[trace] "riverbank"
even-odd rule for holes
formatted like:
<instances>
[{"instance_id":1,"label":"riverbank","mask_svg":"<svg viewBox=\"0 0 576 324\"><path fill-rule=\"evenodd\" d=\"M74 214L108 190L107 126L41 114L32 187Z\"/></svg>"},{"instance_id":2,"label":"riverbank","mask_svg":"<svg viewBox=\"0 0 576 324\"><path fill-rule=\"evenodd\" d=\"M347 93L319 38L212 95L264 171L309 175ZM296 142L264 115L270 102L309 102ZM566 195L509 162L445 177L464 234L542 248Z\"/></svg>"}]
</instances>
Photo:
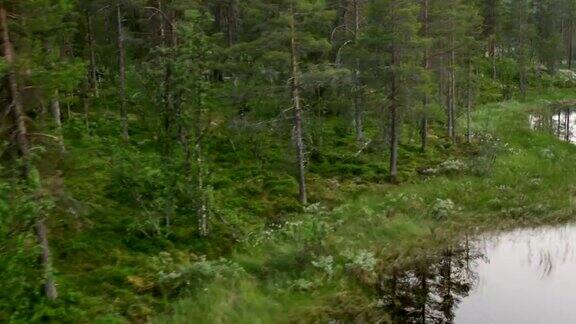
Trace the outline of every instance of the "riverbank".
<instances>
[{"instance_id":1,"label":"riverbank","mask_svg":"<svg viewBox=\"0 0 576 324\"><path fill-rule=\"evenodd\" d=\"M530 130L529 112L534 109L547 109L547 102L569 98L574 94L568 91L547 95L523 103L509 102L487 105L479 108L473 116L475 135L472 145L461 144L466 153L421 171L420 179L398 186L385 186L363 194L354 201L330 211L324 211L321 204L310 207L307 214L279 229L253 235L231 259L234 263L205 262L206 267L227 275L216 275L209 285L176 305L174 314L158 320L162 322L178 323L201 321L214 323L303 322L362 319L369 322L386 322L388 314L382 307L377 288L380 277L412 261L414 257L433 253L468 234L490 230L564 222L574 219L572 200L576 190L576 170L565 167L576 159L576 146L561 141L548 133ZM185 273L175 274L181 279ZM188 265L193 268L195 261Z\"/></svg>"}]
</instances>

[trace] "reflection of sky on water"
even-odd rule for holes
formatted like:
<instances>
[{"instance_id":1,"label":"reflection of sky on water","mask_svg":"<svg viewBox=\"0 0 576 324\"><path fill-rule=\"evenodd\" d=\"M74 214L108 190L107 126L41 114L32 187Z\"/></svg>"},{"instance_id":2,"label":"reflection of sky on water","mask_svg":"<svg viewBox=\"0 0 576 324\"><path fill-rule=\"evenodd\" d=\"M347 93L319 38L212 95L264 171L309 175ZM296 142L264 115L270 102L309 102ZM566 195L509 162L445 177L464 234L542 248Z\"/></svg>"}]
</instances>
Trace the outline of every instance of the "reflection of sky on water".
<instances>
[{"instance_id":1,"label":"reflection of sky on water","mask_svg":"<svg viewBox=\"0 0 576 324\"><path fill-rule=\"evenodd\" d=\"M486 259L479 262L475 270L479 279L468 297L464 298L456 311L455 323L524 323L528 324L533 323L576 323L576 259L573 245L576 240L576 226L562 226L520 230L508 233L483 237L478 246L484 251Z\"/></svg>"},{"instance_id":2,"label":"reflection of sky on water","mask_svg":"<svg viewBox=\"0 0 576 324\"><path fill-rule=\"evenodd\" d=\"M576 225L555 226L533 229L522 229L509 232L486 234L472 240L467 239L447 249L440 251L431 251L416 258L404 268L388 274L382 274L377 290L381 298L381 304L394 323L446 323L469 324L561 324L576 323L576 253L574 246L576 239Z\"/></svg>"}]
</instances>

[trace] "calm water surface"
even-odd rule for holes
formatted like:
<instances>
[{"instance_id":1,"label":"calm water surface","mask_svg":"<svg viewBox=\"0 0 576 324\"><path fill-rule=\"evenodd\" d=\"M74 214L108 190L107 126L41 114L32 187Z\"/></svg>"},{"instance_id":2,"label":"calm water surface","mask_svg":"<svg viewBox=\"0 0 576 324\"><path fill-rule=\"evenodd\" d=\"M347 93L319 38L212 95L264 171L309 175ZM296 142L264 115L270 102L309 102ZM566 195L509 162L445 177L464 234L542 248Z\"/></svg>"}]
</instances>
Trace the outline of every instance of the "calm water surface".
<instances>
[{"instance_id":1,"label":"calm water surface","mask_svg":"<svg viewBox=\"0 0 576 324\"><path fill-rule=\"evenodd\" d=\"M529 120L531 127L538 130L546 131L555 135L562 140L576 144L576 109L571 108L569 109L556 109L552 112L546 111L539 114L534 114L530 115Z\"/></svg>"},{"instance_id":2,"label":"calm water surface","mask_svg":"<svg viewBox=\"0 0 576 324\"><path fill-rule=\"evenodd\" d=\"M576 323L576 261L574 249L576 242L576 226L551 227L528 230L521 230L488 238L481 244L486 258L478 264L475 270L479 276L471 294L462 301L455 314L455 323Z\"/></svg>"},{"instance_id":3,"label":"calm water surface","mask_svg":"<svg viewBox=\"0 0 576 324\"><path fill-rule=\"evenodd\" d=\"M469 240L435 255L426 256L414 262L408 269L383 277L379 285L383 306L396 323L447 323L512 324L516 323L535 324L571 324L576 323L576 257L574 249L576 242L576 224L563 226L516 230L511 232L484 235L474 240Z\"/></svg>"}]
</instances>

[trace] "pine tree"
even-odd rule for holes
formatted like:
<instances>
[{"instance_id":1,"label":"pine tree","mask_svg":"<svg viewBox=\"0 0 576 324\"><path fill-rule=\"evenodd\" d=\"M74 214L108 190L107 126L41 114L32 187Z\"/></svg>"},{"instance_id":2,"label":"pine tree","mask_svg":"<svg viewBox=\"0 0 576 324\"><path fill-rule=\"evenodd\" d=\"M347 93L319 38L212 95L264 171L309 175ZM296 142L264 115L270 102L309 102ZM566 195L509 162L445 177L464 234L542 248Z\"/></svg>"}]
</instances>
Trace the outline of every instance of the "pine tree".
<instances>
[{"instance_id":1,"label":"pine tree","mask_svg":"<svg viewBox=\"0 0 576 324\"><path fill-rule=\"evenodd\" d=\"M430 12L431 20L430 32L435 42L434 47L440 61L438 66L439 72L438 80L440 91L440 101L445 108L447 123L447 134L453 143L456 139L456 133L457 105L460 101L459 99L458 86L460 82L458 79L459 71L461 66L467 66L467 59L459 57L468 51L474 36L474 32L479 24L479 18L474 8L467 4L461 0L449 0L447 1L434 1L431 6Z\"/></svg>"},{"instance_id":2,"label":"pine tree","mask_svg":"<svg viewBox=\"0 0 576 324\"><path fill-rule=\"evenodd\" d=\"M560 25L562 23L556 18L562 16L561 8L554 0L535 0L534 5L535 9L534 14L535 23L537 31L536 48L540 61L544 64L547 69L548 73L552 74L556 72L558 65L562 58L564 50Z\"/></svg>"},{"instance_id":3,"label":"pine tree","mask_svg":"<svg viewBox=\"0 0 576 324\"><path fill-rule=\"evenodd\" d=\"M251 5L252 11L256 8L265 17L264 21L255 22L254 31L254 40L240 45L251 58L262 69L270 73L271 81L275 83L274 78L278 76L284 80L289 80L290 87L289 91L291 100L293 117L293 127L292 136L294 141L297 178L299 186L299 201L303 204L307 204L306 173L307 157L304 132L306 128L305 111L303 93L307 86L302 81L303 77L310 71L323 67L328 54L331 49L328 40L331 25L335 12L328 9L324 1L302 0L281 0L270 3L255 0Z\"/></svg>"},{"instance_id":4,"label":"pine tree","mask_svg":"<svg viewBox=\"0 0 576 324\"><path fill-rule=\"evenodd\" d=\"M483 19L482 31L483 37L486 43L487 52L491 62L492 68L492 78L496 79L498 74L497 67L497 63L502 35L502 26L503 4L503 0L477 0L477 6Z\"/></svg>"},{"instance_id":5,"label":"pine tree","mask_svg":"<svg viewBox=\"0 0 576 324\"><path fill-rule=\"evenodd\" d=\"M372 48L373 54L380 63L377 74L382 74L386 83L382 85L386 94L389 115L390 163L389 175L392 182L398 181L398 156L400 116L404 110L410 106L411 91L414 87L415 76L419 74L420 54L418 31L419 27L417 20L419 9L418 5L413 1L407 0L378 0L371 3L369 7L369 14L368 31L366 37L366 45Z\"/></svg>"},{"instance_id":6,"label":"pine tree","mask_svg":"<svg viewBox=\"0 0 576 324\"><path fill-rule=\"evenodd\" d=\"M8 87L15 132L15 136L10 136L17 146L21 162L22 177L30 191L34 192L39 202L52 198L42 194L42 175L36 166L38 154L31 152L41 146L50 147L52 143L40 141L36 136L51 139L55 138L58 149L63 149L62 126L60 111L60 101L65 93L70 95L78 85L84 72L82 65L69 58L68 36L74 31L73 26L66 24L64 18L72 8L72 3L65 1L57 3L29 1L6 2L0 6L0 25L4 58L8 71ZM34 216L34 226L40 250L41 267L44 278L44 294L49 299L56 299L58 295L53 272L52 258L49 240L49 223L46 215L47 211L39 208ZM51 136L44 133L39 123L32 124L29 116L31 112L30 106L41 105L45 102L51 102L51 111L57 136ZM29 129L33 127L41 130L33 137ZM17 14L20 18L14 22L10 17ZM34 91L35 95L30 97L30 91ZM49 50L49 55L45 55L45 50ZM15 29L19 33L12 33Z\"/></svg>"},{"instance_id":7,"label":"pine tree","mask_svg":"<svg viewBox=\"0 0 576 324\"><path fill-rule=\"evenodd\" d=\"M173 73L175 91L180 94L179 99L182 106L178 121L181 132L182 151L184 158L185 171L190 183L195 183L193 193L195 197L195 206L198 222L198 234L203 237L209 235L210 191L207 177L209 173L204 142L210 131L210 114L207 97L210 90L210 68L215 66L214 58L219 50L215 43L204 31L208 21L205 13L195 10L186 10L184 19L180 23L178 34L179 44L175 50Z\"/></svg>"},{"instance_id":8,"label":"pine tree","mask_svg":"<svg viewBox=\"0 0 576 324\"><path fill-rule=\"evenodd\" d=\"M528 71L530 59L530 45L534 40L534 27L532 23L530 4L528 0L513 0L508 3L506 25L505 32L507 40L511 45L512 51L511 55L516 62L518 67L518 83L521 97L524 99L526 95L528 83Z\"/></svg>"}]
</instances>

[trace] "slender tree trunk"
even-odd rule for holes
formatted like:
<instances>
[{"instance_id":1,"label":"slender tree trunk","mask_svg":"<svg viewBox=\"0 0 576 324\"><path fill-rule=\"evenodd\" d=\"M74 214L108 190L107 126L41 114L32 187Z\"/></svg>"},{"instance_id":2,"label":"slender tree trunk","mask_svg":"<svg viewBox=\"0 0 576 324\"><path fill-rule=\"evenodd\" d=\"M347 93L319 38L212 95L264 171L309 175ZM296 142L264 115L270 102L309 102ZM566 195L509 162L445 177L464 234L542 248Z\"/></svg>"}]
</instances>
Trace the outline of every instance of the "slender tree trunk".
<instances>
[{"instance_id":1,"label":"slender tree trunk","mask_svg":"<svg viewBox=\"0 0 576 324\"><path fill-rule=\"evenodd\" d=\"M304 205L307 204L307 194L305 174L305 148L303 139L302 114L300 92L300 75L298 57L296 39L294 7L291 3L290 31L291 33L290 39L291 53L292 94L294 115L294 137L296 149L296 154L298 170L299 194L299 202Z\"/></svg>"},{"instance_id":2,"label":"slender tree trunk","mask_svg":"<svg viewBox=\"0 0 576 324\"><path fill-rule=\"evenodd\" d=\"M84 90L83 88L82 95L82 102L84 113L84 120L87 131L90 132L90 126L89 122L90 118L89 117L90 107L90 103L89 92L91 91L90 86L88 81L85 81Z\"/></svg>"},{"instance_id":3,"label":"slender tree trunk","mask_svg":"<svg viewBox=\"0 0 576 324\"><path fill-rule=\"evenodd\" d=\"M198 210L197 209L198 217L198 226L199 234L202 238L208 236L209 232L209 223L208 204L205 186L205 167L203 151L203 128L202 126L204 118L204 89L202 85L200 85L198 93L198 107L196 117L196 139L195 148L197 167L197 187L199 199Z\"/></svg>"},{"instance_id":4,"label":"slender tree trunk","mask_svg":"<svg viewBox=\"0 0 576 324\"><path fill-rule=\"evenodd\" d=\"M466 116L466 135L467 143L471 143L472 136L471 131L471 120L472 98L472 83L471 85L472 79L472 64L469 60L468 65L468 72L467 89L467 93Z\"/></svg>"},{"instance_id":5,"label":"slender tree trunk","mask_svg":"<svg viewBox=\"0 0 576 324\"><path fill-rule=\"evenodd\" d=\"M555 129L556 125L554 119L554 117L555 113L551 112L546 115L548 122L547 129L551 135L555 135Z\"/></svg>"},{"instance_id":6,"label":"slender tree trunk","mask_svg":"<svg viewBox=\"0 0 576 324\"><path fill-rule=\"evenodd\" d=\"M573 53L573 37L574 39L573 32L574 23L571 18L569 21L568 40L568 53L567 57L568 69L570 70L572 69Z\"/></svg>"},{"instance_id":7,"label":"slender tree trunk","mask_svg":"<svg viewBox=\"0 0 576 324\"><path fill-rule=\"evenodd\" d=\"M361 105L361 96L362 86L360 76L360 61L361 60L357 59L354 71L354 83L355 87L354 96L354 123L357 141L360 146L364 145L365 141L363 121L363 108ZM359 0L352 0L353 9L354 13L354 43L357 44L358 39L360 31L360 9Z\"/></svg>"},{"instance_id":8,"label":"slender tree trunk","mask_svg":"<svg viewBox=\"0 0 576 324\"><path fill-rule=\"evenodd\" d=\"M520 89L521 99L524 100L526 99L527 87L526 74L526 60L524 50L522 47L519 60L519 77ZM519 45L522 46L524 45Z\"/></svg>"},{"instance_id":9,"label":"slender tree trunk","mask_svg":"<svg viewBox=\"0 0 576 324\"><path fill-rule=\"evenodd\" d=\"M113 18L112 19L111 15L105 15L103 21L104 19L104 28L105 32L104 34L105 38L105 42L106 44L110 44L112 43L112 39L111 36L113 32L112 30L113 20L112 22Z\"/></svg>"},{"instance_id":10,"label":"slender tree trunk","mask_svg":"<svg viewBox=\"0 0 576 324\"><path fill-rule=\"evenodd\" d=\"M448 136L453 143L454 140L454 135L453 114L453 110L452 101L453 97L452 88L451 83L452 85L452 73L450 70L448 77L449 84L448 87L446 95L447 95L447 126Z\"/></svg>"},{"instance_id":11,"label":"slender tree trunk","mask_svg":"<svg viewBox=\"0 0 576 324\"><path fill-rule=\"evenodd\" d=\"M27 177L30 168L29 153L29 144L27 134L26 118L23 105L18 86L17 76L13 66L15 60L14 56L15 56L10 39L9 34L7 15L5 8L0 4L0 22L2 30L2 36L4 57L7 64L10 65L8 73L8 84L12 101L11 104L11 109L16 125L16 140L24 165L24 172Z\"/></svg>"},{"instance_id":12,"label":"slender tree trunk","mask_svg":"<svg viewBox=\"0 0 576 324\"><path fill-rule=\"evenodd\" d=\"M51 112L53 119L59 143L61 154L66 152L63 135L62 129L61 112L61 107L59 99L59 92L60 91L56 90L52 99L50 103Z\"/></svg>"},{"instance_id":13,"label":"slender tree trunk","mask_svg":"<svg viewBox=\"0 0 576 324\"><path fill-rule=\"evenodd\" d=\"M425 91L423 102L423 108L421 126L420 135L421 133L421 148L422 152L426 152L427 147L428 143L428 112L430 100L430 97L427 91ZM422 0L423 28L423 35L426 40L429 36L429 0ZM430 57L429 49L428 45L425 45L424 60L424 68L427 73L430 69Z\"/></svg>"},{"instance_id":14,"label":"slender tree trunk","mask_svg":"<svg viewBox=\"0 0 576 324\"><path fill-rule=\"evenodd\" d=\"M122 15L121 11L120 2L118 2L117 7L117 43L119 54L119 92L120 106L121 128L121 136L124 141L129 141L128 126L128 118L126 102L125 58L124 37L122 22Z\"/></svg>"},{"instance_id":15,"label":"slender tree trunk","mask_svg":"<svg viewBox=\"0 0 576 324\"><path fill-rule=\"evenodd\" d=\"M238 0L231 0L227 7L226 21L227 23L226 29L227 41L228 47L230 47L236 43L237 39L238 25L239 19L238 15L239 11L238 6Z\"/></svg>"},{"instance_id":16,"label":"slender tree trunk","mask_svg":"<svg viewBox=\"0 0 576 324\"><path fill-rule=\"evenodd\" d=\"M439 71L438 92L438 103L439 101L441 107L445 110L446 114L448 114L448 107L447 102L445 99L445 68L444 55L440 55L439 60Z\"/></svg>"},{"instance_id":17,"label":"slender tree trunk","mask_svg":"<svg viewBox=\"0 0 576 324\"><path fill-rule=\"evenodd\" d=\"M420 318L420 323L427 323L427 305L429 292L428 279L427 269L423 268L418 275L419 283L419 293L420 299L418 302L419 306Z\"/></svg>"},{"instance_id":18,"label":"slender tree trunk","mask_svg":"<svg viewBox=\"0 0 576 324\"><path fill-rule=\"evenodd\" d=\"M398 181L398 168L397 164L398 156L398 111L399 97L396 70L398 62L396 44L391 44L391 55L392 59L391 66L391 88L389 97L390 129L390 181L394 183Z\"/></svg>"},{"instance_id":19,"label":"slender tree trunk","mask_svg":"<svg viewBox=\"0 0 576 324\"><path fill-rule=\"evenodd\" d=\"M564 50L565 51L566 51L567 43L567 34L566 29L567 29L565 25L566 25L566 21L565 18L561 18L560 21L560 33ZM567 56L566 52L563 54ZM560 60L560 63L562 63L562 60Z\"/></svg>"},{"instance_id":20,"label":"slender tree trunk","mask_svg":"<svg viewBox=\"0 0 576 324\"><path fill-rule=\"evenodd\" d=\"M454 298L452 290L452 250L447 250L444 255L444 260L442 260L440 267L440 296L441 300L439 308L444 316L444 318L448 323L452 323L454 318Z\"/></svg>"},{"instance_id":21,"label":"slender tree trunk","mask_svg":"<svg viewBox=\"0 0 576 324\"><path fill-rule=\"evenodd\" d=\"M11 97L11 109L16 125L16 141L24 164L23 171L24 178L29 178L31 164L29 150L28 134L24 109L19 90L16 72L13 66L15 59L14 51L11 43L9 34L7 13L3 5L0 5L0 25L4 56L5 60L9 67L8 76L8 84ZM47 299L56 299L58 295L52 272L52 266L50 256L50 250L48 242L47 229L44 218L40 218L36 224L36 232L38 241L42 251L41 258L41 262L45 275L45 281L44 286Z\"/></svg>"},{"instance_id":22,"label":"slender tree trunk","mask_svg":"<svg viewBox=\"0 0 576 324\"><path fill-rule=\"evenodd\" d=\"M159 28L160 40L161 44L165 46L167 43L166 39L165 24L164 20L166 19L164 11L163 12L162 0L158 0L157 3L157 8L159 12Z\"/></svg>"},{"instance_id":23,"label":"slender tree trunk","mask_svg":"<svg viewBox=\"0 0 576 324\"><path fill-rule=\"evenodd\" d=\"M360 61L356 61L356 67L354 73L354 82L355 86L354 97L354 122L356 137L356 139L360 147L364 145L366 141L364 134L364 128L363 124L364 116L361 97L362 87L360 77Z\"/></svg>"},{"instance_id":24,"label":"slender tree trunk","mask_svg":"<svg viewBox=\"0 0 576 324\"><path fill-rule=\"evenodd\" d=\"M197 178L197 182L199 198L198 215L198 225L199 235L202 237L207 237L209 233L208 223L209 225L208 214L206 196L205 192L204 177L204 167L203 154L201 140L198 140L196 145L197 169L198 167ZM202 137L202 134L197 135Z\"/></svg>"},{"instance_id":25,"label":"slender tree trunk","mask_svg":"<svg viewBox=\"0 0 576 324\"><path fill-rule=\"evenodd\" d=\"M60 147L61 154L66 152L62 130L62 122L61 113L60 96L58 90L54 90L54 92L50 100L50 110L56 135L58 139L58 144ZM53 46L49 41L45 41L45 50L49 53L54 55Z\"/></svg>"},{"instance_id":26,"label":"slender tree trunk","mask_svg":"<svg viewBox=\"0 0 576 324\"><path fill-rule=\"evenodd\" d=\"M520 29L518 33L519 37L519 42L518 46L519 56L518 60L519 66L519 82L521 99L525 101L527 89L527 74L526 67L527 63L526 50L526 29L525 31L528 21L527 12L527 8L525 8L525 4L522 4L522 6L517 14L520 15L520 19L521 21L520 26L516 27Z\"/></svg>"},{"instance_id":27,"label":"slender tree trunk","mask_svg":"<svg viewBox=\"0 0 576 324\"><path fill-rule=\"evenodd\" d=\"M87 35L89 54L90 73L89 78L90 82L90 86L95 97L99 97L99 86L97 72L97 67L95 50L93 29L92 22L92 17L89 12L86 12L87 30Z\"/></svg>"},{"instance_id":28,"label":"slender tree trunk","mask_svg":"<svg viewBox=\"0 0 576 324\"><path fill-rule=\"evenodd\" d=\"M570 133L571 135L570 128L570 109L566 109L565 114L567 115L565 116L566 122L566 135L565 133L566 142L570 142L570 137L571 139Z\"/></svg>"},{"instance_id":29,"label":"slender tree trunk","mask_svg":"<svg viewBox=\"0 0 576 324\"><path fill-rule=\"evenodd\" d=\"M176 84L173 76L171 82L172 86L171 93L172 108L176 117L179 121L177 124L177 135L182 141L188 132L184 128L185 126L182 120L183 113L182 106L181 102L182 94L185 91L181 88L176 91ZM168 42L171 49L171 59L173 62L176 61L176 57L178 52L178 48L177 21L174 14L173 11L169 19L168 38L169 36ZM172 64L172 70L174 67Z\"/></svg>"},{"instance_id":30,"label":"slender tree trunk","mask_svg":"<svg viewBox=\"0 0 576 324\"><path fill-rule=\"evenodd\" d=\"M163 14L160 17L160 30L161 44L168 49L169 53L163 57L165 69L164 76L164 109L163 113L164 123L164 142L162 144L166 151L166 157L170 156L173 137L178 135L178 140L184 145L187 141L185 133L184 135L180 112L176 110L174 87L173 68L173 63L176 58L176 48L175 31L171 20L166 28L165 19L171 19ZM163 13L162 1L158 1L158 10Z\"/></svg>"},{"instance_id":31,"label":"slender tree trunk","mask_svg":"<svg viewBox=\"0 0 576 324\"><path fill-rule=\"evenodd\" d=\"M37 221L35 228L38 240L40 244L41 250L40 260L44 267L45 279L44 288L47 299L53 300L58 297L58 293L56 288L55 281L53 275L51 252L49 247L48 236L48 232L45 218L42 218Z\"/></svg>"},{"instance_id":32,"label":"slender tree trunk","mask_svg":"<svg viewBox=\"0 0 576 324\"><path fill-rule=\"evenodd\" d=\"M401 293L399 294L399 290L401 291L401 287L399 283L400 279L397 270L393 270L389 291L390 297L390 305L392 309L391 314L394 322L399 322L398 320L402 315L400 297Z\"/></svg>"},{"instance_id":33,"label":"slender tree trunk","mask_svg":"<svg viewBox=\"0 0 576 324\"><path fill-rule=\"evenodd\" d=\"M60 150L63 155L66 151L62 130L61 106L60 101L60 95L58 90L55 90L50 101L50 109L52 117L56 135L58 139L58 145L60 146ZM53 53L53 49L52 45L47 40L44 47L48 53ZM59 56L62 57L62 55Z\"/></svg>"},{"instance_id":34,"label":"slender tree trunk","mask_svg":"<svg viewBox=\"0 0 576 324\"><path fill-rule=\"evenodd\" d=\"M557 113L557 136L560 137L561 135L561 123L562 125L561 116L561 112L560 109Z\"/></svg>"},{"instance_id":35,"label":"slender tree trunk","mask_svg":"<svg viewBox=\"0 0 576 324\"><path fill-rule=\"evenodd\" d=\"M397 131L398 124L398 120L397 103L395 98L394 101L390 103L389 111L390 113L390 181L394 183L398 181L398 168L397 164L398 156L398 129ZM396 85L394 84L392 91L396 92ZM395 81L392 82L395 83Z\"/></svg>"},{"instance_id":36,"label":"slender tree trunk","mask_svg":"<svg viewBox=\"0 0 576 324\"><path fill-rule=\"evenodd\" d=\"M492 65L492 77L495 81L497 78L497 67L496 63L497 61L496 46L496 42L494 38L494 35L491 35L491 37L489 41L489 55L491 59Z\"/></svg>"},{"instance_id":37,"label":"slender tree trunk","mask_svg":"<svg viewBox=\"0 0 576 324\"><path fill-rule=\"evenodd\" d=\"M170 154L171 150L171 143L173 139L173 127L175 114L174 113L174 105L172 91L172 68L170 62L166 62L164 80L164 110L163 115L164 123L163 132L164 142L163 144L167 158Z\"/></svg>"},{"instance_id":38,"label":"slender tree trunk","mask_svg":"<svg viewBox=\"0 0 576 324\"><path fill-rule=\"evenodd\" d=\"M198 105L196 113L195 130L196 135L194 148L196 156L197 170L197 186L198 204L197 208L198 224L198 232L201 237L207 237L209 234L209 227L210 223L209 216L209 203L205 185L206 181L205 176L207 173L205 169L207 165L204 160L203 139L205 130L203 130L203 126L205 118L204 113L205 104L204 99L206 91L204 84L201 80L198 85L197 100ZM173 23L171 26L170 30L171 38L171 45L175 48L177 45L176 40L176 36ZM179 135L183 136L187 131L181 121L179 121L180 126ZM185 147L185 151L189 150ZM188 160L188 156L185 158Z\"/></svg>"},{"instance_id":39,"label":"slender tree trunk","mask_svg":"<svg viewBox=\"0 0 576 324\"><path fill-rule=\"evenodd\" d=\"M450 63L450 68L449 81L450 83L448 91L448 133L449 137L454 144L455 140L455 111L456 83L455 60L454 41L452 37L451 42Z\"/></svg>"}]
</instances>

